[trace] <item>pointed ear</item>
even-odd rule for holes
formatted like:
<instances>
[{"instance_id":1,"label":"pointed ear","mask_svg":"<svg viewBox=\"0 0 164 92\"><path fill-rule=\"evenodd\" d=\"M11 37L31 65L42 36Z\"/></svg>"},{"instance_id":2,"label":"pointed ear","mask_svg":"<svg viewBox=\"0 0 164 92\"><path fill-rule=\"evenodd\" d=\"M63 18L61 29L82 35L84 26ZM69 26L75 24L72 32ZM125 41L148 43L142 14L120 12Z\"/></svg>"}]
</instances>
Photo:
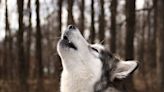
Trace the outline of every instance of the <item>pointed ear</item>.
<instances>
[{"instance_id":1,"label":"pointed ear","mask_svg":"<svg viewBox=\"0 0 164 92\"><path fill-rule=\"evenodd\" d=\"M138 65L138 62L136 61L119 61L116 65L116 66L113 72L112 71L111 81L113 81L115 79L121 79L125 78L134 71L135 71Z\"/></svg>"}]
</instances>

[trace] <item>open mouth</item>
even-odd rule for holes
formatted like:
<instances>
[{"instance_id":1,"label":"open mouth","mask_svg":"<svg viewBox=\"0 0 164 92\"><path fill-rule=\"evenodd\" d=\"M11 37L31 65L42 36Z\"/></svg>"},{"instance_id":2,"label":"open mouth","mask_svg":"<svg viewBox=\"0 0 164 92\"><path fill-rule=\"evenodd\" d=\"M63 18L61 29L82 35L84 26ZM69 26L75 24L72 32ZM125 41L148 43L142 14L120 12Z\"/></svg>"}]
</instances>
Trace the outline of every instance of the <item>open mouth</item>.
<instances>
[{"instance_id":1,"label":"open mouth","mask_svg":"<svg viewBox=\"0 0 164 92\"><path fill-rule=\"evenodd\" d=\"M63 40L62 40L65 45L70 48L72 48L76 50L77 50L77 48L68 38L68 36L64 35L63 38Z\"/></svg>"}]
</instances>

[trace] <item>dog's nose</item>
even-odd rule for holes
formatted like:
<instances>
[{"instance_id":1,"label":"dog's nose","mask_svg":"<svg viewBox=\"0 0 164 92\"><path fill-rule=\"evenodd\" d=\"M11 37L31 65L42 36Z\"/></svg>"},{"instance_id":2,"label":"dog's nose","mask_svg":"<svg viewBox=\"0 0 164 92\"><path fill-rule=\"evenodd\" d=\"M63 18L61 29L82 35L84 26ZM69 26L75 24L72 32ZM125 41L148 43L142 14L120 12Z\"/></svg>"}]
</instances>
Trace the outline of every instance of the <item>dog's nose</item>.
<instances>
[{"instance_id":1,"label":"dog's nose","mask_svg":"<svg viewBox=\"0 0 164 92\"><path fill-rule=\"evenodd\" d=\"M72 25L70 25L69 24L68 29L76 29L76 27Z\"/></svg>"}]
</instances>

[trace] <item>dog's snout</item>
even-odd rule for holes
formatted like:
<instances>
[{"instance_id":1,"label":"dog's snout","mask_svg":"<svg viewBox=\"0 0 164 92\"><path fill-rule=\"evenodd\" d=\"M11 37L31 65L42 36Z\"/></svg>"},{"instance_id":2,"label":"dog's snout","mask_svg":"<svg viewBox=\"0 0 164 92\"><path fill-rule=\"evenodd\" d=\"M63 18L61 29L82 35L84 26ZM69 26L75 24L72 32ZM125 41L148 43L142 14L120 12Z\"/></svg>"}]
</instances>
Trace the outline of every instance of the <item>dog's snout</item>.
<instances>
[{"instance_id":1,"label":"dog's snout","mask_svg":"<svg viewBox=\"0 0 164 92\"><path fill-rule=\"evenodd\" d=\"M70 25L69 24L68 29L76 29L76 27L72 25Z\"/></svg>"}]
</instances>

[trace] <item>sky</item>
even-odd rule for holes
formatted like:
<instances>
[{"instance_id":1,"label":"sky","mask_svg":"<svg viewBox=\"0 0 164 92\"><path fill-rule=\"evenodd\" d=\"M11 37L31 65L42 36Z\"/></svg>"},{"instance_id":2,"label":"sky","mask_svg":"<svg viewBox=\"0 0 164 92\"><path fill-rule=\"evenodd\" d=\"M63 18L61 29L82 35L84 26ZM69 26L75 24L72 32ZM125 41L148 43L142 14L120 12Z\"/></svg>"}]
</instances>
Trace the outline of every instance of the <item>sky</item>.
<instances>
[{"instance_id":1,"label":"sky","mask_svg":"<svg viewBox=\"0 0 164 92\"><path fill-rule=\"evenodd\" d=\"M52 13L53 11L54 10L58 8L54 6L54 3L58 0L40 0L40 5L41 3L40 8L41 6L40 12L41 24L44 24L46 20L47 19L45 19L47 15ZM18 21L17 23L18 19L17 10L16 1L18 0L8 0L8 7L10 26L12 30L17 30L18 28ZM5 25L4 25L5 23L4 15L5 13L5 0L1 0L0 7L0 41L2 41L5 35L5 29L4 31ZM32 6L31 4L32 10L32 22L33 28L36 24L35 19L36 21L35 6L35 0L31 0L32 2L31 1ZM144 0L136 0L136 9L139 9L143 8ZM63 22L66 22L67 12L66 8L67 7L63 8L63 12L62 19L63 17ZM92 0L85 0L86 2L86 7L88 4L89 6L91 2L90 1ZM118 0L122 3L125 3L125 0ZM25 15L24 21L27 21L27 17ZM77 7L74 7L75 11L76 11ZM25 0L25 2L26 4L28 0ZM74 15L76 20L77 16L75 15ZM24 14L26 13L25 11ZM74 13L77 14L79 13Z\"/></svg>"}]
</instances>

